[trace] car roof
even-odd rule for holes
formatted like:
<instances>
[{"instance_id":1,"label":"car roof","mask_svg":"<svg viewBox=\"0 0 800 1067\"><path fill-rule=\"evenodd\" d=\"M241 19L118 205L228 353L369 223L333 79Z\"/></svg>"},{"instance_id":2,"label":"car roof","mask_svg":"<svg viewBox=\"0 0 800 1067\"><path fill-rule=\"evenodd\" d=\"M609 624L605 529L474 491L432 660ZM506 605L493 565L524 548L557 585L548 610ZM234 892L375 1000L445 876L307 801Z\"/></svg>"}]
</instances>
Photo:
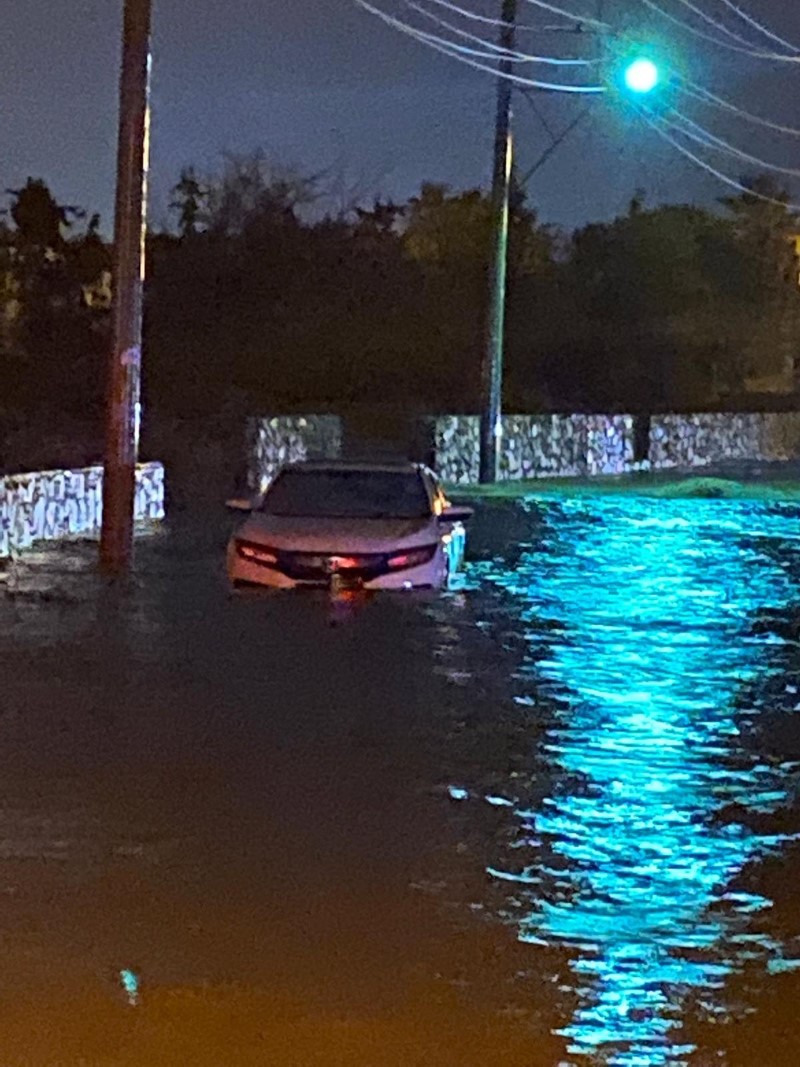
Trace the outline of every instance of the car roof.
<instances>
[{"instance_id":1,"label":"car roof","mask_svg":"<svg viewBox=\"0 0 800 1067\"><path fill-rule=\"evenodd\" d=\"M364 461L345 459L335 459L333 460L310 460L288 463L283 466L282 470L312 471L345 471L371 473L419 473L422 469L421 465L407 460L389 461Z\"/></svg>"}]
</instances>

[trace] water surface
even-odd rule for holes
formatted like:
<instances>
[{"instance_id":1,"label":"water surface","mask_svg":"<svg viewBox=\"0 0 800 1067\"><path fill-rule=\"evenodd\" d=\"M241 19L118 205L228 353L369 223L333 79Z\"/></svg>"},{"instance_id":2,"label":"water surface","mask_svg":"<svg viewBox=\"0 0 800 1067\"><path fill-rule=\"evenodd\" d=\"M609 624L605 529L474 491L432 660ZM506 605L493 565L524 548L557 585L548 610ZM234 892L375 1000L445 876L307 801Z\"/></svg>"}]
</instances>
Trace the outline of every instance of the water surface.
<instances>
[{"instance_id":1,"label":"water surface","mask_svg":"<svg viewBox=\"0 0 800 1067\"><path fill-rule=\"evenodd\" d=\"M2 805L0 809L0 927L7 973L0 1001L3 1063L181 1064L558 1065L787 1064L796 1059L795 1006L800 989L798 791L800 764L800 509L790 504L607 498L484 505L472 531L472 560L462 589L444 597L332 605L318 596L230 599L220 575L223 527L198 520L142 542L132 585L111 590L91 571L92 548L55 549L17 570L0 605ZM135 1006L119 974L137 976Z\"/></svg>"}]
</instances>

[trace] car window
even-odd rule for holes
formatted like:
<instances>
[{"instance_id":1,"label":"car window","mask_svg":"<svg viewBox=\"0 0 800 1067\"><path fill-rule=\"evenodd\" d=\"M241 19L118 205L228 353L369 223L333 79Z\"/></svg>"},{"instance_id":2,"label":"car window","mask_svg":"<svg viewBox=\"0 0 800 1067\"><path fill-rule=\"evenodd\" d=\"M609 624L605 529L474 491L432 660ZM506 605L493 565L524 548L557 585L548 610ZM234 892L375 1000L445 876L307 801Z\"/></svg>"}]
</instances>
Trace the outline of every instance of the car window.
<instances>
[{"instance_id":1,"label":"car window","mask_svg":"<svg viewBox=\"0 0 800 1067\"><path fill-rule=\"evenodd\" d=\"M422 478L417 471L391 471L347 469L290 469L280 473L265 496L261 511L271 515L285 517L376 518L421 518L431 516L431 502Z\"/></svg>"}]
</instances>

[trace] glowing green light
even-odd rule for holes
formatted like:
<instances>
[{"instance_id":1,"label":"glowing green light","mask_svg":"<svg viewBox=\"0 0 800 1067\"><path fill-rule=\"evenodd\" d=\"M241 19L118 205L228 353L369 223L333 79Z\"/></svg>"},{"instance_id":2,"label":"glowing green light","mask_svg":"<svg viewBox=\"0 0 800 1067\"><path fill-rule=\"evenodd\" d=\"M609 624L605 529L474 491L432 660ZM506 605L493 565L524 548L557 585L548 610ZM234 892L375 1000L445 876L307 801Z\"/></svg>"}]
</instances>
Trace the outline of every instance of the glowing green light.
<instances>
[{"instance_id":1,"label":"glowing green light","mask_svg":"<svg viewBox=\"0 0 800 1067\"><path fill-rule=\"evenodd\" d=\"M639 58L629 63L625 70L624 77L626 86L633 92L643 94L650 93L659 83L659 69L652 60L645 58Z\"/></svg>"}]
</instances>

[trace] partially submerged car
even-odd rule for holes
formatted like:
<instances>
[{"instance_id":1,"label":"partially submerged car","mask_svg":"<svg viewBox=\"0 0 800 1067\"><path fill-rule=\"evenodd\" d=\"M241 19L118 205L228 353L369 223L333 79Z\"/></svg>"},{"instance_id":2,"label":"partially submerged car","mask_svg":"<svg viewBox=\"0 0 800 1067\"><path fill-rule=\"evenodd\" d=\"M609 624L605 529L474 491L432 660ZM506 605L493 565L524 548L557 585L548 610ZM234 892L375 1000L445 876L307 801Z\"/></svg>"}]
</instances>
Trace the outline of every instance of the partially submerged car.
<instances>
[{"instance_id":1,"label":"partially submerged car","mask_svg":"<svg viewBox=\"0 0 800 1067\"><path fill-rule=\"evenodd\" d=\"M444 588L463 562L466 534L464 524L472 515L472 509L450 504L436 475L424 465L319 461L287 465L280 470L263 495L252 502L230 502L230 506L249 511L249 517L230 539L227 556L228 577L235 588L264 586L281 589L312 586L399 590Z\"/></svg>"}]
</instances>

